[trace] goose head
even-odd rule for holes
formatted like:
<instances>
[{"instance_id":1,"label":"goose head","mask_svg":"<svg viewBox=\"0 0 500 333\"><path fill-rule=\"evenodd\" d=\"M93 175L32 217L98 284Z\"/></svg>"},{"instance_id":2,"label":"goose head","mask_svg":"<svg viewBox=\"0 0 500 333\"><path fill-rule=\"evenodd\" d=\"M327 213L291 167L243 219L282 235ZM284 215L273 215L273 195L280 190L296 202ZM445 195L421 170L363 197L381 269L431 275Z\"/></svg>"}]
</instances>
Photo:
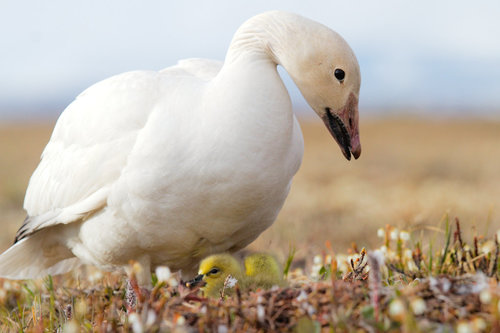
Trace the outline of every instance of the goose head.
<instances>
[{"instance_id":1,"label":"goose head","mask_svg":"<svg viewBox=\"0 0 500 333\"><path fill-rule=\"evenodd\" d=\"M323 121L329 131L338 144L344 156L350 161L352 155L357 159L361 153L361 148L358 123L358 101L361 79L359 66L354 53L344 39L338 34L325 26L306 19L300 30L294 38L287 41L294 42L293 55L282 56L282 64L292 78L306 100L311 107Z\"/></svg>"}]
</instances>

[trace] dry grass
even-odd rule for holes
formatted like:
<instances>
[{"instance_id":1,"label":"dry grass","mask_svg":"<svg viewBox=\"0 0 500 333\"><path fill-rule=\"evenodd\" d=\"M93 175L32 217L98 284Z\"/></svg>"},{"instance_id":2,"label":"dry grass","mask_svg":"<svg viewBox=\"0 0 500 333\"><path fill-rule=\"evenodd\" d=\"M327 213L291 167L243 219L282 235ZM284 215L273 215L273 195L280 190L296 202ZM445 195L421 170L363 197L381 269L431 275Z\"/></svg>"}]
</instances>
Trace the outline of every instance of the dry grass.
<instances>
[{"instance_id":1,"label":"dry grass","mask_svg":"<svg viewBox=\"0 0 500 333\"><path fill-rule=\"evenodd\" d=\"M54 123L46 124L22 124L6 125L0 124L0 221L2 228L0 235L0 250L2 251L12 244L14 235L24 219L26 213L22 210L24 195L28 182L30 176L38 164L42 150L48 142Z\"/></svg>"},{"instance_id":2,"label":"dry grass","mask_svg":"<svg viewBox=\"0 0 500 333\"><path fill-rule=\"evenodd\" d=\"M133 275L130 280L135 297L127 290L124 276L116 273L101 273L90 268L78 270L55 278L49 277L43 281L11 282L0 279L0 331L52 332L57 331L71 332L86 331L113 332L118 331L131 332L252 332L285 331L305 332L334 331L360 331L421 332L426 331L495 332L500 329L500 272L498 235L495 241L478 236L470 245L464 242L457 219L455 227L446 220L444 238L446 246L437 252L422 253L420 242L407 232L397 232L390 226L380 232L383 244L379 249L368 252L364 249L349 256L337 255L327 246L325 255L314 257L314 264L309 270L295 269L287 277L288 287L266 290L242 291L236 286L235 296L228 297L223 289L220 298L205 298L196 290L189 290L173 276L163 272L161 281L154 274L152 291L148 292L139 289Z\"/></svg>"}]
</instances>

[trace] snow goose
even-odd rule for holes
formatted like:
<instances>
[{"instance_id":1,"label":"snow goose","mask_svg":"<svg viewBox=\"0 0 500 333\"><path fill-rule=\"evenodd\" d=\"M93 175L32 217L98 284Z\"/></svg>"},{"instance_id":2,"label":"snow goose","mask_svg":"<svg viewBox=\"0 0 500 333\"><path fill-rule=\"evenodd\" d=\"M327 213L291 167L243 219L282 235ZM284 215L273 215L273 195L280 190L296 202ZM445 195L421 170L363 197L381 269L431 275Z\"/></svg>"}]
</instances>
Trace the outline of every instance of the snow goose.
<instances>
[{"instance_id":1,"label":"snow goose","mask_svg":"<svg viewBox=\"0 0 500 333\"><path fill-rule=\"evenodd\" d=\"M128 266L131 259L140 262L145 272L138 280L144 286L150 281L149 271L159 265L166 265L187 275L195 272L198 261L211 253L231 252L245 247L273 223L288 194L292 178L299 168L303 153L303 137L293 112L289 95L277 71L277 64L285 68L309 104L324 122L346 158L357 157L361 154L358 127L358 97L360 85L360 70L353 51L339 35L325 26L295 14L275 11L261 14L250 19L237 30L229 47L224 63L200 59L182 60L175 66L159 71L137 71L121 74L96 83L81 94L64 110L42 155L41 161L30 180L24 204L28 216L16 235L15 243L0 256L0 276L15 279L33 278L66 272L83 263L109 270Z\"/></svg>"}]
</instances>

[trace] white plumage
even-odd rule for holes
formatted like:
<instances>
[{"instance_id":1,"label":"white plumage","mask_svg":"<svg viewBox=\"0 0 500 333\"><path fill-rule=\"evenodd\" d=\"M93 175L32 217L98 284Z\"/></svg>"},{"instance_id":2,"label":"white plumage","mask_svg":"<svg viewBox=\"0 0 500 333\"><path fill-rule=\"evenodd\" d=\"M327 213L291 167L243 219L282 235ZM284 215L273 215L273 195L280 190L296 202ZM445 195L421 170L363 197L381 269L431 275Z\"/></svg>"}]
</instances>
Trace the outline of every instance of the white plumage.
<instances>
[{"instance_id":1,"label":"white plumage","mask_svg":"<svg viewBox=\"0 0 500 333\"><path fill-rule=\"evenodd\" d=\"M0 276L11 278L31 278L68 271L83 262L107 269L125 267L131 259L139 261L148 271L158 265L166 265L175 270L195 270L200 258L212 253L237 250L249 244L274 221L288 193L293 176L299 168L303 151L303 141L298 123L292 112L290 98L275 68L279 63L287 70L311 106L323 120L347 157L360 155L357 102L360 80L359 69L355 56L342 38L324 26L294 14L270 11L250 19L235 34L224 63L201 59L190 59L158 72L138 71L121 74L95 84L78 96L61 115L28 186L24 207L29 215L16 236L17 242L0 256ZM337 76L339 68L346 74L341 81ZM146 273L139 282L147 285L148 277Z\"/></svg>"}]
</instances>

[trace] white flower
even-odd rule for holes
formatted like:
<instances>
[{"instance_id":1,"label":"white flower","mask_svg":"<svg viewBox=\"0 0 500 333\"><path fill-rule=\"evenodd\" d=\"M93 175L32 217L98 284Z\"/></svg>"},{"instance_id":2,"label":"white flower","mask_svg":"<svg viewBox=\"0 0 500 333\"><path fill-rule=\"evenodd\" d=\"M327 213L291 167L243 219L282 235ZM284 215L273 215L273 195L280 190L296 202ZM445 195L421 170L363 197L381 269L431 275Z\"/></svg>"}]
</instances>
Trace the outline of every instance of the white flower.
<instances>
[{"instance_id":1,"label":"white flower","mask_svg":"<svg viewBox=\"0 0 500 333\"><path fill-rule=\"evenodd\" d=\"M448 292L451 286L451 282L445 277L439 278L430 277L429 280L431 289L436 289L443 292Z\"/></svg>"},{"instance_id":2,"label":"white flower","mask_svg":"<svg viewBox=\"0 0 500 333\"><path fill-rule=\"evenodd\" d=\"M474 328L474 331L477 332L484 332L487 326L487 325L484 319L479 317L478 317L474 319L472 323Z\"/></svg>"},{"instance_id":3,"label":"white flower","mask_svg":"<svg viewBox=\"0 0 500 333\"><path fill-rule=\"evenodd\" d=\"M226 288L233 288L236 284L238 281L238 280L230 275L227 276L225 283Z\"/></svg>"},{"instance_id":4,"label":"white flower","mask_svg":"<svg viewBox=\"0 0 500 333\"><path fill-rule=\"evenodd\" d=\"M403 316L405 311L405 307L403 302L399 299L392 300L389 306L389 313L391 317L395 318L399 318Z\"/></svg>"},{"instance_id":5,"label":"white flower","mask_svg":"<svg viewBox=\"0 0 500 333\"><path fill-rule=\"evenodd\" d=\"M413 272L418 271L418 267L417 266L414 262L413 260L409 260L407 263L407 267L409 271Z\"/></svg>"},{"instance_id":6,"label":"white flower","mask_svg":"<svg viewBox=\"0 0 500 333\"><path fill-rule=\"evenodd\" d=\"M158 281L158 282L162 282L167 283L169 280L171 276L171 272L169 268L166 266L160 266L156 267L155 271Z\"/></svg>"},{"instance_id":7,"label":"white flower","mask_svg":"<svg viewBox=\"0 0 500 333\"><path fill-rule=\"evenodd\" d=\"M404 241L408 241L410 239L410 235L409 232L405 231L401 231L399 234L399 238Z\"/></svg>"},{"instance_id":8,"label":"white flower","mask_svg":"<svg viewBox=\"0 0 500 333\"><path fill-rule=\"evenodd\" d=\"M491 302L492 298L490 291L488 289L484 289L480 292L479 296L480 300L483 304L489 304Z\"/></svg>"},{"instance_id":9,"label":"white flower","mask_svg":"<svg viewBox=\"0 0 500 333\"><path fill-rule=\"evenodd\" d=\"M146 325L147 327L151 326L156 322L157 316L155 311L151 309L150 309L147 314Z\"/></svg>"},{"instance_id":10,"label":"white flower","mask_svg":"<svg viewBox=\"0 0 500 333\"><path fill-rule=\"evenodd\" d=\"M384 228L379 228L377 231L377 236L380 238L385 238L386 233L385 232Z\"/></svg>"},{"instance_id":11,"label":"white flower","mask_svg":"<svg viewBox=\"0 0 500 333\"><path fill-rule=\"evenodd\" d=\"M265 318L265 308L260 304L258 304L257 307L257 317L259 322L264 322Z\"/></svg>"},{"instance_id":12,"label":"white flower","mask_svg":"<svg viewBox=\"0 0 500 333\"><path fill-rule=\"evenodd\" d=\"M63 330L61 330L65 333L76 333L80 332L80 330L79 326L76 321L72 320L67 322L66 322L63 327Z\"/></svg>"},{"instance_id":13,"label":"white flower","mask_svg":"<svg viewBox=\"0 0 500 333\"><path fill-rule=\"evenodd\" d=\"M332 259L331 255L326 255L325 259L325 263L330 264L332 260Z\"/></svg>"},{"instance_id":14,"label":"white flower","mask_svg":"<svg viewBox=\"0 0 500 333\"><path fill-rule=\"evenodd\" d=\"M344 273L348 271L347 257L344 255L341 254L336 256L337 262L337 266L338 270Z\"/></svg>"},{"instance_id":15,"label":"white flower","mask_svg":"<svg viewBox=\"0 0 500 333\"><path fill-rule=\"evenodd\" d=\"M321 270L322 266L323 265L313 265L311 268L311 278L316 279L320 278L319 277L319 271Z\"/></svg>"},{"instance_id":16,"label":"white flower","mask_svg":"<svg viewBox=\"0 0 500 333\"><path fill-rule=\"evenodd\" d=\"M403 252L403 257L407 260L411 260L413 257L412 251L409 249L405 249Z\"/></svg>"},{"instance_id":17,"label":"white flower","mask_svg":"<svg viewBox=\"0 0 500 333\"><path fill-rule=\"evenodd\" d=\"M395 240L399 239L398 238L399 233L397 228L395 228L391 230L390 235L390 239Z\"/></svg>"},{"instance_id":18,"label":"white flower","mask_svg":"<svg viewBox=\"0 0 500 333\"><path fill-rule=\"evenodd\" d=\"M390 260L398 259L397 258L397 253L394 251L390 249L387 249L387 253L385 253L385 257Z\"/></svg>"},{"instance_id":19,"label":"white flower","mask_svg":"<svg viewBox=\"0 0 500 333\"><path fill-rule=\"evenodd\" d=\"M186 321L185 317L183 316L179 316L176 321L176 325L182 326L185 325Z\"/></svg>"},{"instance_id":20,"label":"white flower","mask_svg":"<svg viewBox=\"0 0 500 333\"><path fill-rule=\"evenodd\" d=\"M132 270L135 275L138 276L142 274L143 270L143 269L142 265L138 262L133 262L132 266Z\"/></svg>"},{"instance_id":21,"label":"white flower","mask_svg":"<svg viewBox=\"0 0 500 333\"><path fill-rule=\"evenodd\" d=\"M218 328L217 332L220 333L227 333L228 331L228 327L226 325L222 324L221 323L218 327Z\"/></svg>"},{"instance_id":22,"label":"white flower","mask_svg":"<svg viewBox=\"0 0 500 333\"><path fill-rule=\"evenodd\" d=\"M178 281L173 277L172 277L168 280L168 284L172 287L177 287L178 285Z\"/></svg>"},{"instance_id":23,"label":"white flower","mask_svg":"<svg viewBox=\"0 0 500 333\"><path fill-rule=\"evenodd\" d=\"M383 267L385 263L385 252L380 249L376 249L378 250L373 251L370 256L374 259L375 259L379 267L379 269Z\"/></svg>"},{"instance_id":24,"label":"white flower","mask_svg":"<svg viewBox=\"0 0 500 333\"><path fill-rule=\"evenodd\" d=\"M88 278L91 283L98 282L102 279L103 275L101 271L96 269L92 272L92 273L88 275Z\"/></svg>"},{"instance_id":25,"label":"white flower","mask_svg":"<svg viewBox=\"0 0 500 333\"><path fill-rule=\"evenodd\" d=\"M410 304L410 305L414 314L418 316L418 315L422 315L425 311L426 309L426 305L425 301L421 298L415 298Z\"/></svg>"},{"instance_id":26,"label":"white flower","mask_svg":"<svg viewBox=\"0 0 500 333\"><path fill-rule=\"evenodd\" d=\"M490 240L489 240L482 244L481 247L481 252L485 254L488 254L493 252L496 248L496 246L494 242Z\"/></svg>"},{"instance_id":27,"label":"white flower","mask_svg":"<svg viewBox=\"0 0 500 333\"><path fill-rule=\"evenodd\" d=\"M138 314L134 312L135 313L131 313L128 317L128 321L132 324L132 331L135 333L140 333L144 332L144 329L140 318Z\"/></svg>"},{"instance_id":28,"label":"white flower","mask_svg":"<svg viewBox=\"0 0 500 333\"><path fill-rule=\"evenodd\" d=\"M457 324L457 330L456 328L457 333L473 333L473 330L471 326L468 322L462 321L463 322L459 322L458 326Z\"/></svg>"},{"instance_id":29,"label":"white flower","mask_svg":"<svg viewBox=\"0 0 500 333\"><path fill-rule=\"evenodd\" d=\"M319 272L323 266L323 258L319 255L315 255L313 258L313 264L311 267L311 273L310 275L312 279L318 279L319 277Z\"/></svg>"},{"instance_id":30,"label":"white flower","mask_svg":"<svg viewBox=\"0 0 500 333\"><path fill-rule=\"evenodd\" d=\"M298 302L303 302L301 301L307 300L307 295L305 291L303 290L302 289L299 295L296 299Z\"/></svg>"}]
</instances>

